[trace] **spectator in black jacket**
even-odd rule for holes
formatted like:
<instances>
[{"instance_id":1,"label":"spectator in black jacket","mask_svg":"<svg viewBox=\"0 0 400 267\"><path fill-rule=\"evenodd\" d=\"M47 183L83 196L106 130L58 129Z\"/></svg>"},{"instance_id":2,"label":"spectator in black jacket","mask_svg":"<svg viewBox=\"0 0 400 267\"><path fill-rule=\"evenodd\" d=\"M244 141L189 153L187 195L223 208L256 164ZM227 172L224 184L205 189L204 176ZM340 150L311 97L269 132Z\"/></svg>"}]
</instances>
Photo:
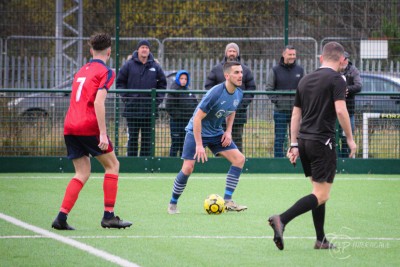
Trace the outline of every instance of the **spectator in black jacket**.
<instances>
[{"instance_id":1,"label":"spectator in black jacket","mask_svg":"<svg viewBox=\"0 0 400 267\"><path fill-rule=\"evenodd\" d=\"M166 102L166 109L170 116L170 131L171 139L170 156L175 157L179 156L182 152L183 145L186 133L185 128L192 116L195 109L196 109L198 102L196 98L193 94L185 92L179 93L171 93L167 95ZM189 73L185 70L181 70L177 72L175 78L175 82L172 84L170 89L175 90L180 90L182 91L189 90L190 78Z\"/></svg>"},{"instance_id":2,"label":"spectator in black jacket","mask_svg":"<svg viewBox=\"0 0 400 267\"><path fill-rule=\"evenodd\" d=\"M205 84L205 89L208 90L214 86L221 83L225 82L225 79L223 71L223 66L225 62L230 61L236 61L241 62L239 46L235 43L229 43L226 47L225 51L225 55L222 61L213 67L211 71L208 75ZM251 103L254 96L253 94L244 94L243 99L236 111L235 120L232 129L232 137L240 152L244 151L243 150L243 132L244 126L247 122L247 110L250 103ZM239 87L244 91L252 91L256 90L256 87L253 75L251 71L247 66L242 63L243 75L242 85Z\"/></svg>"},{"instance_id":3,"label":"spectator in black jacket","mask_svg":"<svg viewBox=\"0 0 400 267\"><path fill-rule=\"evenodd\" d=\"M349 59L349 52L344 52L345 59L348 64L345 69L341 72L346 79L347 86L346 93L346 104L350 118L350 121L353 135L354 135L355 125L355 95L361 91L362 87L362 83L359 70L355 67ZM341 141L341 145L339 146L338 157L348 157L350 151L348 146L346 137L342 129L339 124L339 134Z\"/></svg>"},{"instance_id":4,"label":"spectator in black jacket","mask_svg":"<svg viewBox=\"0 0 400 267\"><path fill-rule=\"evenodd\" d=\"M287 45L282 52L282 56L278 65L274 66L269 74L266 89L268 91L283 91L281 90L295 91L300 80L304 75L304 69L296 63L296 49L291 45ZM294 95L270 95L271 102L274 104L274 112L273 114L275 126L274 150L274 158L281 158L285 156L286 149L284 147L285 142L288 131L288 126L290 126L291 116L294 100Z\"/></svg>"},{"instance_id":5,"label":"spectator in black jacket","mask_svg":"<svg viewBox=\"0 0 400 267\"><path fill-rule=\"evenodd\" d=\"M138 89L166 89L167 83L165 75L160 65L155 60L150 50L150 44L148 40L140 40L137 45L137 49L133 54L132 58L127 61L122 67L119 72L116 81L116 89L132 89L132 92L122 94L122 98L125 104L125 108L123 115L127 119L129 139L127 156L138 156L139 144L138 145L139 131L141 135L140 156L151 156L151 132L152 106L151 93L139 93L134 91ZM163 94L157 93L157 98L156 102L157 106L162 102Z\"/></svg>"}]
</instances>

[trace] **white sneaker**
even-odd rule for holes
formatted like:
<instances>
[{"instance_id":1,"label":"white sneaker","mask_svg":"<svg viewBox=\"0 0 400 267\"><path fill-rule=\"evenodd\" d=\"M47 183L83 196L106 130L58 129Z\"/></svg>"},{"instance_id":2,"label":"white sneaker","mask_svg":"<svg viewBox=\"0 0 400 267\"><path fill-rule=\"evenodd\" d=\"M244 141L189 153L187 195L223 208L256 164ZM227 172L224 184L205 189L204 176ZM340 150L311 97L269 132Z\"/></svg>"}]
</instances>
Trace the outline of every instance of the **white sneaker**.
<instances>
[{"instance_id":1,"label":"white sneaker","mask_svg":"<svg viewBox=\"0 0 400 267\"><path fill-rule=\"evenodd\" d=\"M173 215L174 214L179 214L180 212L177 207L177 204L169 204L168 207L167 212L168 210L168 213Z\"/></svg>"},{"instance_id":2,"label":"white sneaker","mask_svg":"<svg viewBox=\"0 0 400 267\"><path fill-rule=\"evenodd\" d=\"M225 206L227 211L236 211L238 212L243 211L247 209L247 206L241 205L240 205L236 203L232 200L225 200Z\"/></svg>"}]
</instances>

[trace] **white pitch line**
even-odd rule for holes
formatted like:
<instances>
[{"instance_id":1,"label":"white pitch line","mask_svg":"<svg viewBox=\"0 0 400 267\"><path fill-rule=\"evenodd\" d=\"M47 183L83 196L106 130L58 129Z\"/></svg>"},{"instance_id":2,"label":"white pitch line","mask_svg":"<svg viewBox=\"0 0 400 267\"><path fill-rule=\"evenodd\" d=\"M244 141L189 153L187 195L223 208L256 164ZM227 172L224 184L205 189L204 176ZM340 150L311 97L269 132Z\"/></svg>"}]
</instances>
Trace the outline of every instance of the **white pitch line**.
<instances>
[{"instance_id":1,"label":"white pitch line","mask_svg":"<svg viewBox=\"0 0 400 267\"><path fill-rule=\"evenodd\" d=\"M335 178L335 182L342 181L400 181L400 177L393 175L389 175L394 177L381 177L377 178L371 177L341 177L338 174ZM262 176L255 177L253 176L247 177L245 173L242 177L243 180L303 180L308 179L303 176L286 177L274 176ZM131 176L119 176L119 179L128 180L172 180L176 177L174 175L168 176L135 176L134 174ZM55 175L50 177L36 176L27 176L23 175L19 176L17 175L13 175L9 177L2 177L0 174L0 179L69 179L72 177L60 176ZM208 177L194 176L196 175L190 177L191 180L225 180L226 178L222 173L220 177ZM104 176L97 176L95 175L90 177L90 179L104 179Z\"/></svg>"},{"instance_id":2,"label":"white pitch line","mask_svg":"<svg viewBox=\"0 0 400 267\"><path fill-rule=\"evenodd\" d=\"M193 236L144 236L137 235L133 236L69 236L69 238L74 239L118 239L122 238L143 239L169 239L167 238L176 239L272 239L274 236L201 236L197 235ZM343 237L337 236L339 237L335 237L335 240L347 240L352 239L350 240L373 241L400 241L400 237L397 238L395 237ZM14 235L12 236L0 236L0 239L13 239L22 238L20 239L29 238L49 238L49 237L37 235L30 236L24 235L18 236ZM313 240L316 237L296 236L285 236L285 239L309 239Z\"/></svg>"},{"instance_id":3,"label":"white pitch line","mask_svg":"<svg viewBox=\"0 0 400 267\"><path fill-rule=\"evenodd\" d=\"M24 222L19 220L15 218L4 214L0 212L0 218L10 223L25 229L29 230L38 234L46 238L50 238L66 244L81 250L85 251L98 257L121 266L128 267L140 267L136 264L102 250L97 249L93 247L72 239L61 235L56 234L46 230Z\"/></svg>"}]
</instances>

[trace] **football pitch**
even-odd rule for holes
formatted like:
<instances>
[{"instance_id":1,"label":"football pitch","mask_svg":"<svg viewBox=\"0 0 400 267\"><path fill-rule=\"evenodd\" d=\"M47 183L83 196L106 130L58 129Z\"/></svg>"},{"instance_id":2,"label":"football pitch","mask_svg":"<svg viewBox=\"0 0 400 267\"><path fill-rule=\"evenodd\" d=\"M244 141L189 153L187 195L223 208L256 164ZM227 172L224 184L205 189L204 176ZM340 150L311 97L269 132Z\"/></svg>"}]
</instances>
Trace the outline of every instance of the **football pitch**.
<instances>
[{"instance_id":1,"label":"football pitch","mask_svg":"<svg viewBox=\"0 0 400 267\"><path fill-rule=\"evenodd\" d=\"M279 252L272 240L273 232L266 222L270 215L283 212L301 197L311 192L311 183L301 174L242 174L238 187L234 195L234 201L248 206L248 210L238 213L231 212L218 215L207 215L203 209L203 201L211 192L223 195L226 175L193 173L178 205L181 213L176 215L166 214L175 174L121 173L115 213L123 219L133 222L133 227L125 229L102 229L100 223L103 213L103 179L101 174L93 174L81 192L78 200L68 219L69 224L75 227L76 231L58 231L51 228L51 224L58 212L66 186L73 174L47 173L1 173L0 180L0 266L198 266L400 266L400 175L337 175L327 204L325 230L329 238L339 249L319 251L313 249L315 235L311 213L307 213L295 219L287 225L284 233L285 249Z\"/></svg>"}]
</instances>

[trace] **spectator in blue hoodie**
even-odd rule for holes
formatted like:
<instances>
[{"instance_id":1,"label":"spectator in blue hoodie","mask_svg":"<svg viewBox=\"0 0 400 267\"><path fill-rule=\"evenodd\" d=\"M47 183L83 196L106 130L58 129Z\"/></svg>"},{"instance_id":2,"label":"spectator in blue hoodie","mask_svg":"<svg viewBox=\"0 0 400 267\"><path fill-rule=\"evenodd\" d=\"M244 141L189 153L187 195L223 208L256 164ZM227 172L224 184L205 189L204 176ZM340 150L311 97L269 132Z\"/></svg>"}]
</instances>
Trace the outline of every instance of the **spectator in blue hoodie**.
<instances>
[{"instance_id":1,"label":"spectator in blue hoodie","mask_svg":"<svg viewBox=\"0 0 400 267\"><path fill-rule=\"evenodd\" d=\"M147 89L166 89L167 83L165 75L160 65L155 60L150 50L150 42L147 40L140 40L137 45L137 49L133 54L132 58L127 61L122 67L119 72L116 81L116 89L129 89L133 91L122 94L122 99L125 104L125 108L123 115L127 120L129 137L128 141L127 156L138 156L139 144L139 131L141 135L140 156L151 156L151 122L152 116L157 116L157 114L152 114L152 102L151 93L139 93L134 90ZM157 107L163 101L163 94L157 93L156 100Z\"/></svg>"},{"instance_id":2,"label":"spectator in blue hoodie","mask_svg":"<svg viewBox=\"0 0 400 267\"><path fill-rule=\"evenodd\" d=\"M166 109L170 116L170 126L171 144L169 156L174 157L179 156L182 152L183 145L186 133L185 129L197 106L198 102L196 98L193 94L185 92L179 93L171 93L167 95L166 104ZM172 84L170 89L175 90L189 90L190 80L190 76L188 72L184 70L177 71L175 78L175 82Z\"/></svg>"}]
</instances>

